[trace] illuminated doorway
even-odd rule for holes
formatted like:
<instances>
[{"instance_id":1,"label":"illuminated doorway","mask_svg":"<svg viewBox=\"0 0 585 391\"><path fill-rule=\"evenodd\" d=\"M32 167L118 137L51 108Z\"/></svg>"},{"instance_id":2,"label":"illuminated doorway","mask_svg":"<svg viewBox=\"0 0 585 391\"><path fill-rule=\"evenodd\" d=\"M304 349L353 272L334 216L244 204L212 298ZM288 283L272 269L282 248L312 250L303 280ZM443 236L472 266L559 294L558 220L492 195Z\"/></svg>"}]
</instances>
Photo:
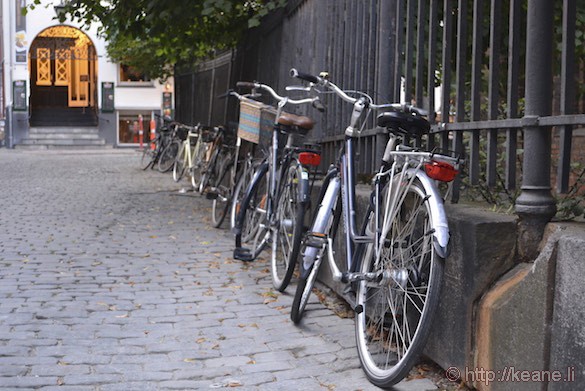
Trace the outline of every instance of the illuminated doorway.
<instances>
[{"instance_id":1,"label":"illuminated doorway","mask_svg":"<svg viewBox=\"0 0 585 391\"><path fill-rule=\"evenodd\" d=\"M31 94L30 101L30 118L31 126L84 125L97 125L97 72L95 47L87 35L75 28L67 26L56 26L47 29L40 33L32 42L29 53L29 63Z\"/></svg>"}]
</instances>

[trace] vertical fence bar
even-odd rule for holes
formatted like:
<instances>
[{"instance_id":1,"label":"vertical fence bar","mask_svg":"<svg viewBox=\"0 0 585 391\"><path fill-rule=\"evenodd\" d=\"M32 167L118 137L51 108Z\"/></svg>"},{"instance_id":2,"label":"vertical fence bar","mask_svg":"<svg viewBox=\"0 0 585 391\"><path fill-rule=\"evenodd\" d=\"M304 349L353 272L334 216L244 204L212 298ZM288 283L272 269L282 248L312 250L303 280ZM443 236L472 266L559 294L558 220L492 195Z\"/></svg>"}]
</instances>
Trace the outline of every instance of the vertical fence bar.
<instances>
[{"instance_id":1,"label":"vertical fence bar","mask_svg":"<svg viewBox=\"0 0 585 391\"><path fill-rule=\"evenodd\" d=\"M394 79L391 75L394 68L393 47L395 43L394 39L395 29L393 31L393 26L395 21L393 18L396 7L396 0L380 0L377 8L379 17L377 17L377 29L378 33L377 44L377 61L374 74L377 75L376 88L379 96L384 100L392 101L394 86ZM387 142L387 135L380 133L376 135L376 161L380 160Z\"/></svg>"},{"instance_id":2,"label":"vertical fence bar","mask_svg":"<svg viewBox=\"0 0 585 391\"><path fill-rule=\"evenodd\" d=\"M552 68L553 46L553 2L538 0L528 0L527 25L525 88L524 146L522 191L516 202L516 212L519 217L519 231L518 250L521 257L526 260L532 260L536 257L538 250L538 245L542 237L546 223L554 216L556 209L555 201L551 193L550 181L551 155L551 139L550 128L539 126L538 117L550 115L552 108Z\"/></svg>"},{"instance_id":3,"label":"vertical fence bar","mask_svg":"<svg viewBox=\"0 0 585 391\"><path fill-rule=\"evenodd\" d=\"M416 88L415 97L417 106L421 107L423 106L424 86L424 72L425 66L424 59L425 55L424 44L424 39L425 31L423 21L425 20L426 12L426 4L429 0L419 0L418 3L417 28L416 65Z\"/></svg>"},{"instance_id":4,"label":"vertical fence bar","mask_svg":"<svg viewBox=\"0 0 585 391\"><path fill-rule=\"evenodd\" d=\"M465 121L465 100L466 96L465 92L466 88L467 48L468 39L467 26L467 0L459 0L458 5L457 34L456 82L456 109L455 122L461 122ZM463 133L458 131L453 134L453 149L458 153L463 153ZM460 194L461 177L457 176L453 184L453 188L451 199L453 203L458 202Z\"/></svg>"},{"instance_id":5,"label":"vertical fence bar","mask_svg":"<svg viewBox=\"0 0 585 391\"><path fill-rule=\"evenodd\" d=\"M521 7L520 0L510 0L509 21L508 70L507 97L507 118L518 118L518 102L519 68L520 52L519 48L520 38ZM516 170L517 148L517 129L507 129L506 152L506 189L511 190L516 190Z\"/></svg>"},{"instance_id":6,"label":"vertical fence bar","mask_svg":"<svg viewBox=\"0 0 585 391\"><path fill-rule=\"evenodd\" d=\"M574 110L575 92L575 46L576 4L575 0L564 0L563 5L563 29L562 52L561 75L561 102L560 106L561 114L573 114ZM572 141L572 125L568 125L559 127L559 155L557 177L557 192L562 193L567 193L569 186L570 165Z\"/></svg>"},{"instance_id":7,"label":"vertical fence bar","mask_svg":"<svg viewBox=\"0 0 585 391\"><path fill-rule=\"evenodd\" d=\"M405 48L405 61L404 65L405 85L405 101L410 103L412 99L413 73L414 45L415 4L415 0L408 0L407 3L406 27Z\"/></svg>"},{"instance_id":8,"label":"vertical fence bar","mask_svg":"<svg viewBox=\"0 0 585 391\"><path fill-rule=\"evenodd\" d=\"M451 101L450 97L451 89L451 57L452 43L453 21L452 13L453 7L452 0L444 0L443 31L443 42L442 65L443 76L442 85L442 101L441 106L442 122L446 123L450 122L449 118L450 114L450 105ZM448 132L443 132L441 142L441 147L448 150L449 136Z\"/></svg>"},{"instance_id":9,"label":"vertical fence bar","mask_svg":"<svg viewBox=\"0 0 585 391\"><path fill-rule=\"evenodd\" d=\"M502 5L501 0L491 0L490 15L490 47L489 70L488 93L488 120L494 120L498 118L499 91L500 69L500 46L501 29L500 25ZM497 180L497 152L498 132L495 128L488 131L487 146L487 165L486 174L488 187L495 187Z\"/></svg>"},{"instance_id":10,"label":"vertical fence bar","mask_svg":"<svg viewBox=\"0 0 585 391\"><path fill-rule=\"evenodd\" d=\"M404 27L404 20L403 1L396 1L396 22L395 45L395 49L394 62L395 66L394 73L395 80L394 85L394 95L392 100L395 102L399 102L400 100L401 82L402 74L402 57L403 59L402 52L404 44L404 35L403 31Z\"/></svg>"},{"instance_id":11,"label":"vertical fence bar","mask_svg":"<svg viewBox=\"0 0 585 391\"><path fill-rule=\"evenodd\" d=\"M482 43L483 33L483 16L484 0L474 0L473 11L473 34L471 80L471 121L479 121L481 118L481 93L482 59L483 47ZM470 140L469 173L470 183L476 186L479 182L480 163L479 160L480 152L480 130L475 130L471 132Z\"/></svg>"},{"instance_id":12,"label":"vertical fence bar","mask_svg":"<svg viewBox=\"0 0 585 391\"><path fill-rule=\"evenodd\" d=\"M432 124L436 123L435 102L435 83L436 61L436 55L438 42L437 37L437 29L438 23L437 19L438 11L438 0L430 0L429 11L429 20L428 24L429 28L428 37L428 72L427 79L428 101L428 110L430 114L430 123ZM435 138L433 134L429 134L428 143L427 147L430 151L435 145Z\"/></svg>"}]
</instances>

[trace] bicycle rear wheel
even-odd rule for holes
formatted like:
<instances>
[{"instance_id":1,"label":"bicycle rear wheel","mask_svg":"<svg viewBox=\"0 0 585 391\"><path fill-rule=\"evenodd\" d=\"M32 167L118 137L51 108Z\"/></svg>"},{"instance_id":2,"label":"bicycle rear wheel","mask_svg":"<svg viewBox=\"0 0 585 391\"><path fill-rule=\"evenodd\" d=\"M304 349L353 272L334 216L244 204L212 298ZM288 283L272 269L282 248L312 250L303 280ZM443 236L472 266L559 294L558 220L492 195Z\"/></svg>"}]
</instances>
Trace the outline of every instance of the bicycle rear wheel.
<instances>
[{"instance_id":1,"label":"bicycle rear wheel","mask_svg":"<svg viewBox=\"0 0 585 391\"><path fill-rule=\"evenodd\" d=\"M282 292L285 290L289 284L295 268L300 248L304 223L305 205L300 202L300 184L302 180L302 172L303 168L295 160L287 167L282 167L286 172L281 188L276 206L276 213L277 225L272 234L272 243L271 266L272 279L274 288Z\"/></svg>"},{"instance_id":2,"label":"bicycle rear wheel","mask_svg":"<svg viewBox=\"0 0 585 391\"><path fill-rule=\"evenodd\" d=\"M181 142L178 140L174 140L165 147L161 153L158 162L158 168L159 172L166 172L172 169L179 150L181 146Z\"/></svg>"},{"instance_id":3,"label":"bicycle rear wheel","mask_svg":"<svg viewBox=\"0 0 585 391\"><path fill-rule=\"evenodd\" d=\"M376 258L374 245L370 244L365 250L361 266L362 273L371 273L380 277L380 281L372 282L361 281L357 286L356 301L358 310L355 319L356 339L360 361L367 376L372 383L381 387L389 387L403 379L415 363L423 349L429 334L433 316L438 305L444 261L435 253L431 223L431 203L441 202L427 196L422 185L417 180L402 191L402 197L397 197L399 204L395 206L397 212L390 222L381 240L380 257ZM368 222L367 229L371 235L375 227L374 212L367 215Z\"/></svg>"}]
</instances>

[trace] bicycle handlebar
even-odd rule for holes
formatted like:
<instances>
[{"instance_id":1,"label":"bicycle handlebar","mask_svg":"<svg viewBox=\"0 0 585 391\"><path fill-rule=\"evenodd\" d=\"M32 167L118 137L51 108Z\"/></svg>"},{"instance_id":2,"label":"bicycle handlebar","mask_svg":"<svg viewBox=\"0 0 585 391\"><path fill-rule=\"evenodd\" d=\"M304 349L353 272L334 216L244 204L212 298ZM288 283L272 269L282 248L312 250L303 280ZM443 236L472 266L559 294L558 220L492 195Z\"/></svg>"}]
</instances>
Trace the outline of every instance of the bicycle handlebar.
<instances>
[{"instance_id":1,"label":"bicycle handlebar","mask_svg":"<svg viewBox=\"0 0 585 391\"><path fill-rule=\"evenodd\" d=\"M296 105L313 103L319 99L318 97L314 97L301 99L292 99L278 95L274 89L267 85L255 82L244 82L240 81L236 83L236 86L245 88L258 89L262 89L270 93L273 98L280 102L284 102L286 104L291 104Z\"/></svg>"},{"instance_id":2,"label":"bicycle handlebar","mask_svg":"<svg viewBox=\"0 0 585 391\"><path fill-rule=\"evenodd\" d=\"M353 104L359 99L349 96L346 92L330 81L321 77L301 72L294 68L290 69L290 75L292 76L327 88L333 92L346 102ZM371 98L366 93L358 92L367 98L368 102L368 107L375 110L390 109L396 110L423 116L428 116L428 111L406 103L402 104L399 103L385 104L378 105L373 103Z\"/></svg>"}]
</instances>

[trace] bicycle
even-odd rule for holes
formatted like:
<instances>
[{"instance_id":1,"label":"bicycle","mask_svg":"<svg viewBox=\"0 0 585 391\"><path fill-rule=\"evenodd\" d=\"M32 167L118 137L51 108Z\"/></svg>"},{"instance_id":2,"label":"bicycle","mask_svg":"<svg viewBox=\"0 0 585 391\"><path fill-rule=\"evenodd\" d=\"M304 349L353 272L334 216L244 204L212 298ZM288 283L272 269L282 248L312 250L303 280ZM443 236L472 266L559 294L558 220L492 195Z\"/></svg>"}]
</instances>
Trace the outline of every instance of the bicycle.
<instances>
[{"instance_id":1,"label":"bicycle","mask_svg":"<svg viewBox=\"0 0 585 391\"><path fill-rule=\"evenodd\" d=\"M227 214L229 207L229 195L234 187L235 173L233 169L235 166L237 147L233 140L235 133L234 129L227 127L218 127L217 133L212 145L211 156L202 180L202 185L207 191L206 198L213 200L212 205L212 223L215 228L219 228L223 222Z\"/></svg>"},{"instance_id":2,"label":"bicycle","mask_svg":"<svg viewBox=\"0 0 585 391\"><path fill-rule=\"evenodd\" d=\"M310 228L302 240L299 263L300 276L291 310L291 320L298 324L302 318L322 261L326 258L334 280L346 284L346 293L351 294L355 313L355 333L359 359L369 380L379 387L389 387L406 376L425 345L438 302L444 263L449 251L449 230L441 196L434 181L449 181L454 179L461 161L459 157L432 151L421 151L403 144L401 138L420 139L431 130L425 111L409 105L396 104L376 105L368 95L362 92L353 91L353 97L328 80L324 74L320 77L301 73L292 68L291 75L311 83L311 88L318 92L319 87L353 105L349 126L345 130L345 141L338 160L327 172ZM371 110L389 110L377 116L377 125L386 130L389 136L379 171L375 174L370 202L363 224L359 233L356 225L355 156L356 142ZM344 272L336 264L333 246L339 224L342 226L346 252ZM343 216L343 224L338 223Z\"/></svg>"},{"instance_id":3,"label":"bicycle","mask_svg":"<svg viewBox=\"0 0 585 391\"><path fill-rule=\"evenodd\" d=\"M164 148L170 143L170 136L175 123L168 118L155 114L155 115L159 120L159 126L155 134L156 134L154 139L149 141L146 146L144 146L143 152L141 158L140 166L144 171L150 167L153 168L158 161Z\"/></svg>"},{"instance_id":4,"label":"bicycle","mask_svg":"<svg viewBox=\"0 0 585 391\"><path fill-rule=\"evenodd\" d=\"M165 147L162 150L158 159L157 167L159 172L163 173L169 171L173 168L176 157L181 147L183 139L180 136L179 132L180 124L174 121L170 126L171 132L170 131L169 141Z\"/></svg>"},{"instance_id":5,"label":"bicycle","mask_svg":"<svg viewBox=\"0 0 585 391\"><path fill-rule=\"evenodd\" d=\"M173 168L173 178L176 182L180 181L186 171L188 171L191 179L191 183L195 191L202 192L201 183L202 172L206 161L206 155L209 143L213 140L215 129L208 126L197 125L193 127L181 125L188 130L186 139L184 140L175 160Z\"/></svg>"},{"instance_id":6,"label":"bicycle","mask_svg":"<svg viewBox=\"0 0 585 391\"><path fill-rule=\"evenodd\" d=\"M314 127L314 122L310 118L283 112L285 104L299 105L312 103L316 108L321 109L318 97L295 99L280 96L270 87L261 83L238 82L236 86L267 91L278 102L272 132L272 141L266 158L258 167L242 201L234 229L236 246L233 258L245 261L251 261L257 258L267 245L271 244L271 266L273 286L280 291L284 291L290 282L294 271L304 224L304 216L310 200L310 180L306 166L318 164L319 152L313 148L294 146L297 136L303 138ZM252 248L244 248L242 237L252 239ZM279 137L281 133L286 134L286 144L279 149Z\"/></svg>"}]
</instances>

